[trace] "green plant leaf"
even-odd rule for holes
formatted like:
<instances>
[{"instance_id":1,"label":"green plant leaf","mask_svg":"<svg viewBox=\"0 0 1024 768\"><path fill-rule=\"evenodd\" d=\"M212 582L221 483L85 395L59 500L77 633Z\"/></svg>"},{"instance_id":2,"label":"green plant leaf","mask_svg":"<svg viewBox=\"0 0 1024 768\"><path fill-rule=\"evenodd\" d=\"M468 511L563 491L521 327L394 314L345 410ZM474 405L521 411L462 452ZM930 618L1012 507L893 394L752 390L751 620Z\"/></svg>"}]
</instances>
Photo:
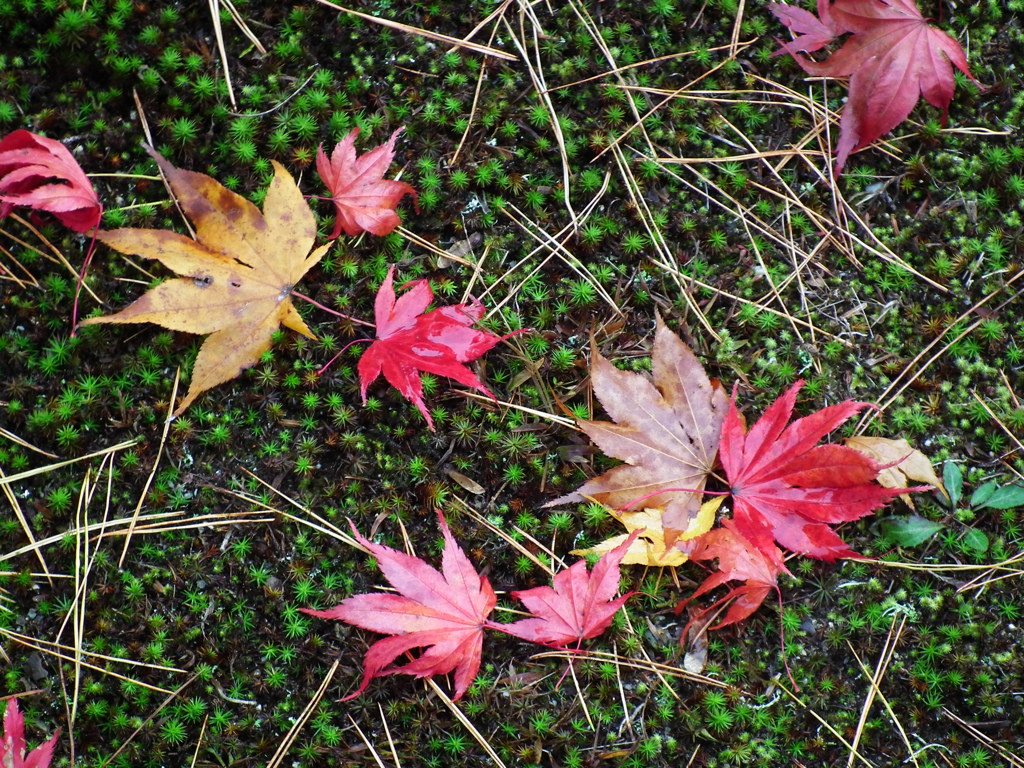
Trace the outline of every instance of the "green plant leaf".
<instances>
[{"instance_id":1,"label":"green plant leaf","mask_svg":"<svg viewBox=\"0 0 1024 768\"><path fill-rule=\"evenodd\" d=\"M879 525L882 533L885 538L902 547L909 547L916 546L926 541L937 532L945 527L943 524L928 520L918 515L911 515L904 517L892 517L881 520Z\"/></svg>"},{"instance_id":2,"label":"green plant leaf","mask_svg":"<svg viewBox=\"0 0 1024 768\"><path fill-rule=\"evenodd\" d=\"M977 488L972 495L970 501L970 507L975 508L984 507L988 501L1000 487L994 482L986 482Z\"/></svg>"},{"instance_id":3,"label":"green plant leaf","mask_svg":"<svg viewBox=\"0 0 1024 768\"><path fill-rule=\"evenodd\" d=\"M970 528L965 533L962 540L965 547L966 548L977 554L983 554L989 549L989 540L986 534L976 529Z\"/></svg>"},{"instance_id":4,"label":"green plant leaf","mask_svg":"<svg viewBox=\"0 0 1024 768\"><path fill-rule=\"evenodd\" d=\"M960 469L958 465L952 462L947 461L944 465L943 470L943 482L949 497L951 507L955 508L962 496L963 477Z\"/></svg>"},{"instance_id":5,"label":"green plant leaf","mask_svg":"<svg viewBox=\"0 0 1024 768\"><path fill-rule=\"evenodd\" d=\"M996 488L984 501L979 503L977 506L986 508L1004 510L1024 506L1024 486L1016 485L1009 485ZM972 505L974 504L974 500L972 496Z\"/></svg>"}]
</instances>

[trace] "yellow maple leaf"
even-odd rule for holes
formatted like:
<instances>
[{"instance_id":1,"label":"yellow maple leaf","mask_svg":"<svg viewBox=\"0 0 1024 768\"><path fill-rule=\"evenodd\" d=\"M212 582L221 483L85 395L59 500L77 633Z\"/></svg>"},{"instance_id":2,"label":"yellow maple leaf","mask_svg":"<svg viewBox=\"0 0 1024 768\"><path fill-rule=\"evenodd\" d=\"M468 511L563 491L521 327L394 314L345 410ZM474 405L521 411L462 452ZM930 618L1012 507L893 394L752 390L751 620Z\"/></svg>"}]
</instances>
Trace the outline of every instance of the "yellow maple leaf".
<instances>
[{"instance_id":1,"label":"yellow maple leaf","mask_svg":"<svg viewBox=\"0 0 1024 768\"><path fill-rule=\"evenodd\" d=\"M663 522L664 510L657 508L646 508L638 511L617 512L609 509L610 513L624 525L626 533L608 539L586 550L576 550L570 553L578 556L593 555L603 556L623 543L633 531L643 530L626 551L621 564L636 564L659 567L680 566L688 560L687 555L674 546L667 547ZM723 501L724 496L718 496L702 505L687 527L675 540L684 541L698 537L710 530L714 523L716 513Z\"/></svg>"},{"instance_id":2,"label":"yellow maple leaf","mask_svg":"<svg viewBox=\"0 0 1024 768\"><path fill-rule=\"evenodd\" d=\"M311 251L316 235L316 219L290 174L273 160L275 175L266 194L262 213L255 205L208 176L175 168L155 151L149 150L166 177L181 208L195 226L196 240L168 230L128 228L99 232L98 239L120 252L158 260L181 277L163 282L115 315L88 319L81 324L151 322L173 330L208 335L197 356L188 392L175 411L178 416L203 392L233 378L257 362L261 354L270 348L272 334L282 324L308 337L315 338L291 303L291 292L295 284L326 254L329 244Z\"/></svg>"}]
</instances>

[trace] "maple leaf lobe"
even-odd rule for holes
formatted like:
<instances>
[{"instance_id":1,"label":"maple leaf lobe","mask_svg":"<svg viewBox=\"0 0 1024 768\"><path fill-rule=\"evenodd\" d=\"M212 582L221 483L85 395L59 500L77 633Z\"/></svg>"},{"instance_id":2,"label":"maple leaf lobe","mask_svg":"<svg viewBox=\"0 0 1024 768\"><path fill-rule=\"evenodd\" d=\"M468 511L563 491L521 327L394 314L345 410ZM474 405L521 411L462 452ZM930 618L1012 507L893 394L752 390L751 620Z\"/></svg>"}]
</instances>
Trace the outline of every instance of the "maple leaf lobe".
<instances>
[{"instance_id":1,"label":"maple leaf lobe","mask_svg":"<svg viewBox=\"0 0 1024 768\"><path fill-rule=\"evenodd\" d=\"M28 753L24 733L24 719L18 708L17 699L12 698L7 704L3 722L4 731L0 744L0 764L5 768L47 768L50 764L55 746L59 735L59 731L48 741Z\"/></svg>"}]
</instances>

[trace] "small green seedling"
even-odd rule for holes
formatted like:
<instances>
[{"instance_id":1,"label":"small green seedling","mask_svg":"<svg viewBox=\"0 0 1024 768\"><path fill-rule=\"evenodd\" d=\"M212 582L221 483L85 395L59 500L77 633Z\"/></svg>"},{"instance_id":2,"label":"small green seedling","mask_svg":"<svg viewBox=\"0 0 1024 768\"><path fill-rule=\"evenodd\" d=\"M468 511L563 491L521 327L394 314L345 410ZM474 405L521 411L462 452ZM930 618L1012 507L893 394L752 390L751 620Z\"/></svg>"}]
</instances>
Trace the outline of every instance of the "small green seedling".
<instances>
[{"instance_id":1,"label":"small green seedling","mask_svg":"<svg viewBox=\"0 0 1024 768\"><path fill-rule=\"evenodd\" d=\"M975 519L982 510L1005 510L1024 506L1024 485L1000 485L993 481L984 483L974 490L969 499L965 499L963 474L959 466L952 462L947 462L943 469L943 482L947 495L938 497L941 504L946 507L954 518L965 526L961 541L966 550L978 555L984 554L989 548L989 539L985 533L966 524ZM885 538L900 547L913 547L923 543L948 526L944 523L928 520L916 514L904 517L892 517L880 522L880 529Z\"/></svg>"}]
</instances>

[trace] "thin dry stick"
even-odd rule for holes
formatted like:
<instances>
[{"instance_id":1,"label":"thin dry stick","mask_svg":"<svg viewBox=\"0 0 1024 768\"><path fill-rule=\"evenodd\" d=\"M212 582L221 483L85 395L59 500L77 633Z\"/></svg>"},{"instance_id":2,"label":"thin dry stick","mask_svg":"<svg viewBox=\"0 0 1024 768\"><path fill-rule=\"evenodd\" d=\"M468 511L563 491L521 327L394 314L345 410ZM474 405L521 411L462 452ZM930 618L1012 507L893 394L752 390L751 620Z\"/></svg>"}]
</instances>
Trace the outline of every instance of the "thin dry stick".
<instances>
[{"instance_id":1,"label":"thin dry stick","mask_svg":"<svg viewBox=\"0 0 1024 768\"><path fill-rule=\"evenodd\" d=\"M36 541L32 527L27 520L17 497L7 482L2 482L6 479L2 467L0 467L0 485L17 519L30 543L30 547L34 550L46 577L51 586L54 582L43 554Z\"/></svg>"},{"instance_id":2,"label":"thin dry stick","mask_svg":"<svg viewBox=\"0 0 1024 768\"><path fill-rule=\"evenodd\" d=\"M586 651L566 650L564 651L549 651L536 654L531 658L540 659L567 659L604 661L634 669L687 680L693 682L720 688L730 687L724 683L715 679L686 671L685 669L655 662L626 658L613 653L590 650Z\"/></svg>"},{"instance_id":3,"label":"thin dry stick","mask_svg":"<svg viewBox=\"0 0 1024 768\"><path fill-rule=\"evenodd\" d=\"M24 275L24 279L15 276L14 272L0 263L0 279L16 283L21 289L34 288L39 288L40 284L33 274L29 271L11 251L0 245L0 252L8 257ZM0 229L0 232L7 233Z\"/></svg>"},{"instance_id":4,"label":"thin dry stick","mask_svg":"<svg viewBox=\"0 0 1024 768\"><path fill-rule=\"evenodd\" d=\"M959 316L940 334L920 351L890 383L884 392L878 398L878 410L873 409L862 417L857 426L856 434L861 434L869 421L886 410L921 374L958 342L972 332L986 320L985 316L980 316L964 330L921 365L915 369L918 363L959 323L974 314L979 309L1001 293L1005 291L1024 275L1023 268L1007 282L977 302ZM997 306L996 311L1020 296L1024 289L1019 289ZM907 375L913 371L913 376ZM906 377L902 384L899 382Z\"/></svg>"},{"instance_id":5,"label":"thin dry stick","mask_svg":"<svg viewBox=\"0 0 1024 768\"><path fill-rule=\"evenodd\" d=\"M38 652L49 655L61 660L74 662L73 649L65 645L32 637L6 629L0 628L0 635L12 642ZM95 671L157 692L166 694L171 692L158 686L134 679L113 671L104 666L84 661L80 664ZM114 662L162 671L186 674L186 670L113 657L85 651L85 655L107 662Z\"/></svg>"},{"instance_id":6,"label":"thin dry stick","mask_svg":"<svg viewBox=\"0 0 1024 768\"><path fill-rule=\"evenodd\" d=\"M984 733L943 706L941 711L943 715L949 719L981 743L998 752L1003 759L1007 761L1007 764L1013 768L1024 768L1024 760L1010 752L1000 744L996 742Z\"/></svg>"},{"instance_id":7,"label":"thin dry stick","mask_svg":"<svg viewBox=\"0 0 1024 768\"><path fill-rule=\"evenodd\" d=\"M850 751L851 755L858 759L870 768L875 768L874 765L861 754L831 725L778 681L776 681L777 687L789 696L791 699L802 707L823 726L841 743Z\"/></svg>"},{"instance_id":8,"label":"thin dry stick","mask_svg":"<svg viewBox=\"0 0 1024 768\"><path fill-rule=\"evenodd\" d=\"M373 743L362 730L351 715L349 715L348 719L355 731L366 745L375 762L379 768L387 768L377 751Z\"/></svg>"},{"instance_id":9,"label":"thin dry stick","mask_svg":"<svg viewBox=\"0 0 1024 768\"><path fill-rule=\"evenodd\" d=\"M118 563L119 568L123 566L131 540L137 518L141 515L141 510L153 481L167 440L178 389L181 370L179 366L176 371L168 406L168 412L165 421L157 454L153 462L152 468L141 493L133 515L132 522L125 536L120 557Z\"/></svg>"},{"instance_id":10,"label":"thin dry stick","mask_svg":"<svg viewBox=\"0 0 1024 768\"><path fill-rule=\"evenodd\" d=\"M1016 445L1018 450L1024 453L1024 445L1020 440L995 413L987 403L978 395L976 391L972 389L971 394L975 399L986 411L989 416L1007 435Z\"/></svg>"},{"instance_id":11,"label":"thin dry stick","mask_svg":"<svg viewBox=\"0 0 1024 768\"><path fill-rule=\"evenodd\" d=\"M614 58L611 50L601 33L601 28L594 20L585 6L579 4L573 0L569 0L570 7L582 23L593 41L607 61L620 87L626 86L626 82L621 73L622 69L618 65ZM647 132L643 121L646 116L642 117L637 106L632 99L628 99L627 103L634 120L634 126L638 127L651 154L654 154L654 144ZM603 152L596 156L602 156Z\"/></svg>"},{"instance_id":12,"label":"thin dry stick","mask_svg":"<svg viewBox=\"0 0 1024 768\"><path fill-rule=\"evenodd\" d=\"M673 258L664 238L654 221L654 217L630 167L620 148L616 147L613 154L622 179L632 202L639 213L642 223L648 234L652 243L664 259L668 260ZM705 329L719 344L722 340L686 286L681 282L676 280L677 286L691 312L695 314Z\"/></svg>"},{"instance_id":13,"label":"thin dry stick","mask_svg":"<svg viewBox=\"0 0 1024 768\"><path fill-rule=\"evenodd\" d=\"M22 447L50 458L56 459L60 456L48 452L35 446L16 435L0 426L0 436L8 439Z\"/></svg>"},{"instance_id":14,"label":"thin dry stick","mask_svg":"<svg viewBox=\"0 0 1024 768\"><path fill-rule=\"evenodd\" d=\"M49 257L41 250L26 243L5 230L0 229L0 232L19 244L43 256L53 262L61 264L72 275L77 282L79 278L79 272L70 263L60 250L55 247L31 222L16 213L12 213L7 216L26 228L53 253L54 258ZM86 285L85 289L94 300L101 304L99 297Z\"/></svg>"},{"instance_id":15,"label":"thin dry stick","mask_svg":"<svg viewBox=\"0 0 1024 768\"><path fill-rule=\"evenodd\" d=\"M517 37L512 27L503 16L501 20L514 44L521 56L539 99L548 112L549 122L557 144L561 162L563 182L563 201L574 230L578 228L577 216L572 206L570 194L571 184L571 175L569 159L565 147L565 140L558 117L545 82L540 57L540 49L537 31L540 25L533 12L532 6L522 0L516 0L520 10L519 27L522 38ZM524 28L526 16L531 18L532 24L534 51L537 59L535 67L532 63L525 46L526 33Z\"/></svg>"},{"instance_id":16,"label":"thin dry stick","mask_svg":"<svg viewBox=\"0 0 1024 768\"><path fill-rule=\"evenodd\" d=\"M228 10L233 20L242 32L252 43L256 48L260 54L266 55L267 51L248 26L243 18L237 10L231 0L219 0Z\"/></svg>"},{"instance_id":17,"label":"thin dry stick","mask_svg":"<svg viewBox=\"0 0 1024 768\"><path fill-rule=\"evenodd\" d=\"M324 696L340 664L340 659L336 659L314 694L282 740L278 748L268 763L266 768L278 768L282 762L304 726Z\"/></svg>"},{"instance_id":18,"label":"thin dry stick","mask_svg":"<svg viewBox=\"0 0 1024 768\"><path fill-rule=\"evenodd\" d=\"M414 27L387 19L366 14L341 6L327 0L315 0L320 4L376 24L414 35L441 42L448 45L473 51L482 54L509 61L518 61L518 56L496 49L421 28Z\"/></svg>"},{"instance_id":19,"label":"thin dry stick","mask_svg":"<svg viewBox=\"0 0 1024 768\"><path fill-rule=\"evenodd\" d=\"M507 768L493 748L463 712L459 708L432 679L428 677L426 682L445 705L470 733L480 745L498 768Z\"/></svg>"},{"instance_id":20,"label":"thin dry stick","mask_svg":"<svg viewBox=\"0 0 1024 768\"><path fill-rule=\"evenodd\" d=\"M229 69L229 63L225 46L219 11L220 0L208 0L208 4L214 29L215 36L220 57L229 98L232 108L237 108L232 81Z\"/></svg>"},{"instance_id":21,"label":"thin dry stick","mask_svg":"<svg viewBox=\"0 0 1024 768\"><path fill-rule=\"evenodd\" d=\"M198 759L198 755L202 744L202 740L205 734L209 718L208 714L204 716L204 717L200 733L197 740L195 749L192 760L190 764L190 768L195 768Z\"/></svg>"},{"instance_id":22,"label":"thin dry stick","mask_svg":"<svg viewBox=\"0 0 1024 768\"><path fill-rule=\"evenodd\" d=\"M870 710L876 695L884 701L884 697L880 690L880 685L897 646L906 623L906 616L901 614L898 626L894 617L873 674L869 673L857 654L853 646L847 640L847 644L869 682L869 689L864 702L852 744L853 750L857 749L865 727ZM910 753L910 758L917 766L917 761L906 734L898 721L892 717ZM850 751L847 763L847 768L852 768L854 761L854 751ZM894 715L886 702L886 706L891 716Z\"/></svg>"},{"instance_id":23,"label":"thin dry stick","mask_svg":"<svg viewBox=\"0 0 1024 768\"><path fill-rule=\"evenodd\" d=\"M624 314L613 298L599 281L595 279L589 271L565 246L538 227L539 234L535 234L523 221L534 223L525 213L511 203L499 210L537 242L547 246L556 255L571 269L584 280L590 284L601 297L618 316L625 318Z\"/></svg>"},{"instance_id":24,"label":"thin dry stick","mask_svg":"<svg viewBox=\"0 0 1024 768\"><path fill-rule=\"evenodd\" d=\"M541 270L555 255L548 242L556 242L562 245L571 238L574 225L570 222L553 235L548 235L534 248L497 278L479 297L482 300L500 288L508 277L525 264L531 264L530 272L513 288L503 291L503 297L485 314L485 319L489 319L508 303L512 301L526 282ZM601 187L580 213L576 224L582 225L594 211L607 190L611 178L609 172L605 176ZM546 248L547 256L539 262L535 261L534 256Z\"/></svg>"},{"instance_id":25,"label":"thin dry stick","mask_svg":"<svg viewBox=\"0 0 1024 768\"><path fill-rule=\"evenodd\" d=\"M102 456L137 445L141 438L137 437L122 442L110 447L98 450L83 456L71 459L7 476L0 476L0 486L12 485L18 481L55 470L82 461Z\"/></svg>"},{"instance_id":26,"label":"thin dry stick","mask_svg":"<svg viewBox=\"0 0 1024 768\"><path fill-rule=\"evenodd\" d=\"M393 739L382 706L378 703L378 708L380 713L382 725L384 729L391 753L396 765L396 768L401 768L401 766Z\"/></svg>"},{"instance_id":27,"label":"thin dry stick","mask_svg":"<svg viewBox=\"0 0 1024 768\"><path fill-rule=\"evenodd\" d=\"M472 127L473 119L476 113L483 82L487 67L481 65L472 103L470 113L466 122L466 126L461 138L451 158L448 162L449 166L455 165ZM497 13L498 17L503 18L504 11L508 8L512 0L505 0L499 8L500 14L497 11L489 16L488 19L492 18ZM498 27L499 26L495 25L488 40L488 44L492 43L497 33Z\"/></svg>"}]
</instances>

